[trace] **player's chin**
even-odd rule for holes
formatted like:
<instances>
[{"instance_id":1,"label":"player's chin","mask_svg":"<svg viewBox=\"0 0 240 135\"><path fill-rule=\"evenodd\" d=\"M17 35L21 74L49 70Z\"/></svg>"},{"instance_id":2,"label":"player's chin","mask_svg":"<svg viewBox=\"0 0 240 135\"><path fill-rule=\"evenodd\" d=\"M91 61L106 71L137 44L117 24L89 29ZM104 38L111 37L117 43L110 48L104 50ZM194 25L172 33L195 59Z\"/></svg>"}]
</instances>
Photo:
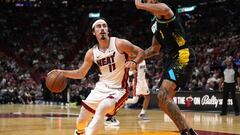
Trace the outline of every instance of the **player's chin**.
<instances>
[{"instance_id":1,"label":"player's chin","mask_svg":"<svg viewBox=\"0 0 240 135\"><path fill-rule=\"evenodd\" d=\"M107 38L106 39L105 35L102 35L100 39L102 40L106 40Z\"/></svg>"}]
</instances>

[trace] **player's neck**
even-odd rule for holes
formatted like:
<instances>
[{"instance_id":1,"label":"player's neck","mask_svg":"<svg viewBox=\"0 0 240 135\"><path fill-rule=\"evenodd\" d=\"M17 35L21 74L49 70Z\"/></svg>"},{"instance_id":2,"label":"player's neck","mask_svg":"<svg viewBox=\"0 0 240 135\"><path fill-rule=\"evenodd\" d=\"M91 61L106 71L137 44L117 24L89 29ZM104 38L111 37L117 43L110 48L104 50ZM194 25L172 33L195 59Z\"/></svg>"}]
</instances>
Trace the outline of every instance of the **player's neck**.
<instances>
[{"instance_id":1,"label":"player's neck","mask_svg":"<svg viewBox=\"0 0 240 135\"><path fill-rule=\"evenodd\" d=\"M233 66L229 65L228 64L227 69L231 69L232 67Z\"/></svg>"},{"instance_id":2,"label":"player's neck","mask_svg":"<svg viewBox=\"0 0 240 135\"><path fill-rule=\"evenodd\" d=\"M102 40L98 41L99 45L98 46L99 50L104 52L108 49L110 41L109 39L105 39L107 40Z\"/></svg>"}]
</instances>

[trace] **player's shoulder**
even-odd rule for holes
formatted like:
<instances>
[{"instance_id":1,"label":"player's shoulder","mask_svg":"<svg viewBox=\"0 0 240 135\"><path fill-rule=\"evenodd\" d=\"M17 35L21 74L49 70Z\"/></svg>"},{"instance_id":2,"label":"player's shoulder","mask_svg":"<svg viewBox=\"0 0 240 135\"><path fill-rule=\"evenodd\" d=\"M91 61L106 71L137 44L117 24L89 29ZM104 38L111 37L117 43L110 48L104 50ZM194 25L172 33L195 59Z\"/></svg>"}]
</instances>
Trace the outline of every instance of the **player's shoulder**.
<instances>
[{"instance_id":1,"label":"player's shoulder","mask_svg":"<svg viewBox=\"0 0 240 135\"><path fill-rule=\"evenodd\" d=\"M122 49L123 51L124 42L122 38L114 37L115 39L115 44L117 49L119 53L123 53Z\"/></svg>"},{"instance_id":2,"label":"player's shoulder","mask_svg":"<svg viewBox=\"0 0 240 135\"><path fill-rule=\"evenodd\" d=\"M93 46L93 47L87 50L86 54L88 53L92 54L90 53L93 53L93 48L96 46Z\"/></svg>"},{"instance_id":3,"label":"player's shoulder","mask_svg":"<svg viewBox=\"0 0 240 135\"><path fill-rule=\"evenodd\" d=\"M114 37L116 38L116 44L122 46L127 45L131 42L126 39Z\"/></svg>"},{"instance_id":4,"label":"player's shoulder","mask_svg":"<svg viewBox=\"0 0 240 135\"><path fill-rule=\"evenodd\" d=\"M116 46L120 53L122 53L126 51L128 49L129 49L130 46L132 46L132 43L126 39L120 38L116 38Z\"/></svg>"},{"instance_id":5,"label":"player's shoulder","mask_svg":"<svg viewBox=\"0 0 240 135\"><path fill-rule=\"evenodd\" d=\"M89 59L93 59L93 47L88 50L87 51L85 55L86 58Z\"/></svg>"}]
</instances>

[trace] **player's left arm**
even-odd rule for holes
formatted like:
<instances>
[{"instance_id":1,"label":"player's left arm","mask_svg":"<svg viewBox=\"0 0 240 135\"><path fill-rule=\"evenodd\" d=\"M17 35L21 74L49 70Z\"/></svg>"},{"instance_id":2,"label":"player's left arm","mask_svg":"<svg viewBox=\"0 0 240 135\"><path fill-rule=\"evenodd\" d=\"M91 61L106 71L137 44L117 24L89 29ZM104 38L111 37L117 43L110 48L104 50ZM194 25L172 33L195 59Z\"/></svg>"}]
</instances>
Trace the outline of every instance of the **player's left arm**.
<instances>
[{"instance_id":1,"label":"player's left arm","mask_svg":"<svg viewBox=\"0 0 240 135\"><path fill-rule=\"evenodd\" d=\"M116 43L117 45L117 47L120 53L125 53L130 57L134 57L134 59L126 62L125 66L128 68L136 68L139 63L144 59L144 53L143 49L142 49L139 47L133 44L129 41L124 39L117 39Z\"/></svg>"}]
</instances>

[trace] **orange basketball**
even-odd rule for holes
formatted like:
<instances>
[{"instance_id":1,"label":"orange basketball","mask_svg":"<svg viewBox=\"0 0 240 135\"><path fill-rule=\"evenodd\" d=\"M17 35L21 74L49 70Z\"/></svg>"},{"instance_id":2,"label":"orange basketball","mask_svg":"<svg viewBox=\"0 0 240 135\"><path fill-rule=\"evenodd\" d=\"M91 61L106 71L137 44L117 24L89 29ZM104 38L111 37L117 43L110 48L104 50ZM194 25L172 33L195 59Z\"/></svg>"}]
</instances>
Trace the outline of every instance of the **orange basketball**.
<instances>
[{"instance_id":1,"label":"orange basketball","mask_svg":"<svg viewBox=\"0 0 240 135\"><path fill-rule=\"evenodd\" d=\"M47 75L46 80L46 85L49 90L54 93L59 93L61 92L66 88L67 84L67 80L63 75L63 73L56 71L54 71Z\"/></svg>"}]
</instances>

